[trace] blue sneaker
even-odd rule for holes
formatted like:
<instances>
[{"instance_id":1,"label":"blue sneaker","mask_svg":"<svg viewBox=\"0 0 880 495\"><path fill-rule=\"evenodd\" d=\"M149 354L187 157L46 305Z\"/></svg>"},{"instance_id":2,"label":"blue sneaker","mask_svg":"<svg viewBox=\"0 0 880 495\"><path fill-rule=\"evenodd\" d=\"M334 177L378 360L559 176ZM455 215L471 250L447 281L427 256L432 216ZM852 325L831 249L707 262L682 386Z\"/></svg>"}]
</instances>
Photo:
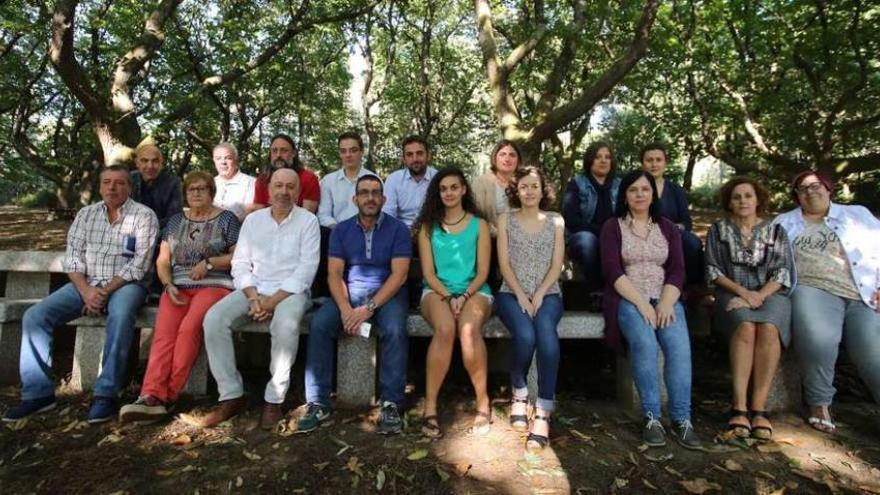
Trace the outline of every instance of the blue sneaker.
<instances>
[{"instance_id":1,"label":"blue sneaker","mask_svg":"<svg viewBox=\"0 0 880 495\"><path fill-rule=\"evenodd\" d=\"M87 421L90 424L95 424L109 421L115 418L118 412L118 400L115 398L95 396L88 414Z\"/></svg>"},{"instance_id":2,"label":"blue sneaker","mask_svg":"<svg viewBox=\"0 0 880 495\"><path fill-rule=\"evenodd\" d=\"M309 403L307 406L307 412L299 420L297 424L297 428L294 433L299 434L303 434L311 432L318 428L321 424L323 422L331 416L331 409L316 403Z\"/></svg>"},{"instance_id":3,"label":"blue sneaker","mask_svg":"<svg viewBox=\"0 0 880 495\"><path fill-rule=\"evenodd\" d=\"M32 415L42 413L56 408L56 401L54 395L42 398L26 400L22 400L20 404L7 410L2 419L3 422L14 422L28 417Z\"/></svg>"}]
</instances>

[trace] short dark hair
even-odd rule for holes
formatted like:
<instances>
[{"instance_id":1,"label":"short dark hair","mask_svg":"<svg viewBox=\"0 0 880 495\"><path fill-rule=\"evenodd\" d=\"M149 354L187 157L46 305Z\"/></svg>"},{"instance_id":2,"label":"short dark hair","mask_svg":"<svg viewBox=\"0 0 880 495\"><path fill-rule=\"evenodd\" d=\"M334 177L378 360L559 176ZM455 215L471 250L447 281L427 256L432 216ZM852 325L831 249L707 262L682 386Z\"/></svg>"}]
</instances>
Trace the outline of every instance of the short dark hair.
<instances>
[{"instance_id":1,"label":"short dark hair","mask_svg":"<svg viewBox=\"0 0 880 495\"><path fill-rule=\"evenodd\" d=\"M834 181L827 175L823 173L811 170L807 170L796 175L792 182L791 193L791 197L795 204L801 205L797 193L798 188L803 181L810 176L815 176L825 187L830 192L834 192Z\"/></svg>"},{"instance_id":2,"label":"short dark hair","mask_svg":"<svg viewBox=\"0 0 880 495\"><path fill-rule=\"evenodd\" d=\"M655 222L659 222L660 218L659 207L659 200L656 183L654 177L649 173L641 169L637 169L629 172L622 177L618 192L616 209L616 213L619 218L625 218L630 212L628 204L626 202L626 197L627 189L635 182L644 176L647 179L652 189L652 200L649 209L649 215Z\"/></svg>"},{"instance_id":3,"label":"short dark hair","mask_svg":"<svg viewBox=\"0 0 880 495\"><path fill-rule=\"evenodd\" d=\"M518 185L520 180L530 175L537 175L541 186L542 196L538 206L542 210L549 210L555 200L555 194L552 185L547 182L543 169L532 165L518 168L514 173L513 179L508 185L505 191L507 196L509 205L513 208L517 209L522 207L521 201L518 195Z\"/></svg>"},{"instance_id":4,"label":"short dark hair","mask_svg":"<svg viewBox=\"0 0 880 495\"><path fill-rule=\"evenodd\" d=\"M129 186L130 187L133 185L130 173L130 170L128 166L123 164L114 164L104 167L99 173L99 179L107 172L121 172L125 173Z\"/></svg>"},{"instance_id":5,"label":"short dark hair","mask_svg":"<svg viewBox=\"0 0 880 495\"><path fill-rule=\"evenodd\" d=\"M495 145L490 155L490 168L493 173L497 170L496 161L496 156L499 151L503 148L509 146L516 152L518 160L518 167L522 166L522 154L520 149L512 140L502 139Z\"/></svg>"},{"instance_id":6,"label":"short dark hair","mask_svg":"<svg viewBox=\"0 0 880 495\"><path fill-rule=\"evenodd\" d=\"M738 185L748 184L752 186L755 192L758 203L756 210L759 215L765 213L769 202L769 192L756 180L747 176L734 176L724 183L719 192L719 196L722 208L728 213L733 213L730 209L730 203L733 191Z\"/></svg>"},{"instance_id":7,"label":"short dark hair","mask_svg":"<svg viewBox=\"0 0 880 495\"><path fill-rule=\"evenodd\" d=\"M668 160L668 153L666 147L662 144L658 142L649 142L641 147L639 155L639 161L643 162L645 154L650 151L657 150L661 151L664 155L664 159Z\"/></svg>"},{"instance_id":8,"label":"short dark hair","mask_svg":"<svg viewBox=\"0 0 880 495\"><path fill-rule=\"evenodd\" d=\"M363 140L360 134L356 132L352 131L348 131L342 133L338 135L337 140L337 145L341 144L341 140L350 139L356 140L358 144L360 149L362 150L364 149Z\"/></svg>"},{"instance_id":9,"label":"short dark hair","mask_svg":"<svg viewBox=\"0 0 880 495\"><path fill-rule=\"evenodd\" d=\"M585 176L590 174L593 162L595 159L599 151L604 148L608 150L611 160L609 175L615 175L617 168L617 163L615 155L611 146L607 142L601 141L591 143L586 150L583 157L583 173Z\"/></svg>"},{"instance_id":10,"label":"short dark hair","mask_svg":"<svg viewBox=\"0 0 880 495\"><path fill-rule=\"evenodd\" d=\"M216 184L213 177L208 173L204 171L196 171L190 173L185 176L182 187L183 187L184 199L188 206L188 201L186 201L186 193L188 188L193 184L199 182L204 182L209 191L212 200L216 194Z\"/></svg>"},{"instance_id":11,"label":"short dark hair","mask_svg":"<svg viewBox=\"0 0 880 495\"><path fill-rule=\"evenodd\" d=\"M377 176L373 174L366 174L361 176L357 179L355 189L355 193L357 193L359 187L362 182L371 181L379 183L380 187L380 192L384 193L384 185L381 179Z\"/></svg>"},{"instance_id":12,"label":"short dark hair","mask_svg":"<svg viewBox=\"0 0 880 495\"><path fill-rule=\"evenodd\" d=\"M426 152L430 152L430 147L427 141L423 136L413 134L408 136L402 141L401 150L403 152L406 146L413 143L417 143L421 144L424 148Z\"/></svg>"}]
</instances>

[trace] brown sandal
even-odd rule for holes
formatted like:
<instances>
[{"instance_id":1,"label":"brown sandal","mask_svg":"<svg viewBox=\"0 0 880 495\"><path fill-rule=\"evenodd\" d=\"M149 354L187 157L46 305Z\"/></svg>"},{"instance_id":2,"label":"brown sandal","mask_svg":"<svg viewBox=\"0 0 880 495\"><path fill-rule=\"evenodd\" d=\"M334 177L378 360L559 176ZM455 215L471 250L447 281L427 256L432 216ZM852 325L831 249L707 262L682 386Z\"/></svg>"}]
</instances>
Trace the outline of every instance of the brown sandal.
<instances>
[{"instance_id":1,"label":"brown sandal","mask_svg":"<svg viewBox=\"0 0 880 495\"><path fill-rule=\"evenodd\" d=\"M439 424L439 419L437 415L431 415L429 416L424 416L422 419L421 432L424 437L431 439L439 439L444 436Z\"/></svg>"},{"instance_id":2,"label":"brown sandal","mask_svg":"<svg viewBox=\"0 0 880 495\"><path fill-rule=\"evenodd\" d=\"M753 423L752 428L751 436L756 439L766 441L771 440L773 431L772 426L755 426ZM755 410L751 412L752 421L756 418L764 418L769 423L770 415L765 411Z\"/></svg>"}]
</instances>

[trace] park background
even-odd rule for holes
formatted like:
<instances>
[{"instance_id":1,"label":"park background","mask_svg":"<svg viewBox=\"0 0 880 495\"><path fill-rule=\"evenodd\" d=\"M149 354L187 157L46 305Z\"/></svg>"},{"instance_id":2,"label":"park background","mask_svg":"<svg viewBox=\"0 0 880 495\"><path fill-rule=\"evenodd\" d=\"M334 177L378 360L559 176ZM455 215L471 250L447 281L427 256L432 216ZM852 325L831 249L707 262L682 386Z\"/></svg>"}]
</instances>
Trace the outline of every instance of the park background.
<instances>
[{"instance_id":1,"label":"park background","mask_svg":"<svg viewBox=\"0 0 880 495\"><path fill-rule=\"evenodd\" d=\"M400 166L400 141L406 134L422 134L431 142L435 166L455 164L475 173L487 167L489 149L501 137L518 142L528 161L539 161L560 188L581 169L582 150L597 139L610 141L622 169L638 167L638 148L647 141L663 141L671 149L671 175L688 189L702 229L720 214L715 194L719 183L736 172L756 175L773 190L773 209L789 208L788 180L800 170L819 169L839 181L836 199L880 209L880 4L874 0L529 0L348 0L55 0L0 0L0 206L0 249L61 249L71 210L97 200L97 172L108 163L130 162L132 149L145 139L160 145L172 174L214 169L209 155L216 142L231 141L239 150L243 170L254 174L265 162L269 137L280 130L294 136L306 165L321 174L337 169L336 134L354 129L365 135L366 166L384 175ZM807 429L797 414L775 418L777 444L692 453L675 448L656 453L639 449L638 426L614 405L612 360L599 343L566 343L552 448L542 457L523 456L520 436L505 427L504 375L493 374L497 426L483 442L466 436L469 391L462 375L450 377L449 438L442 444L422 444L415 428L389 441L370 434L371 412L343 411L334 426L304 439L258 431L254 411L224 428L202 433L175 421L152 428L86 427L80 420L89 398L72 394L57 415L0 430L0 492L338 493L388 491L404 493L530 493L683 492L771 493L880 492L877 410L852 371L839 373L837 412L841 433L833 439ZM707 443L723 422L729 384L724 346L706 336L695 336L695 422ZM13 403L19 391L13 387L0 389L0 407ZM59 338L59 347L73 344L70 335ZM252 380L260 383L264 370L251 371ZM293 379L303 376L300 357ZM407 418L419 417L417 401Z\"/></svg>"}]
</instances>

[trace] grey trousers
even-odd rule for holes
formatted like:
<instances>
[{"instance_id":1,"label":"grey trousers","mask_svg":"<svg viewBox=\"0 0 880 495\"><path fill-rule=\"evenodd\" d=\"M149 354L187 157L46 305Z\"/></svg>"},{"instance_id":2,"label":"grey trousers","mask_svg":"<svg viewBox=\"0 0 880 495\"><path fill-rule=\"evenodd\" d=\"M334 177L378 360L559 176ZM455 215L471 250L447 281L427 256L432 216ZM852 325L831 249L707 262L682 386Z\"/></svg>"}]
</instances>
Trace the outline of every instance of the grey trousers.
<instances>
[{"instance_id":1,"label":"grey trousers","mask_svg":"<svg viewBox=\"0 0 880 495\"><path fill-rule=\"evenodd\" d=\"M802 375L806 401L809 406L830 406L836 391L833 385L835 366L841 342L845 345L848 356L852 360L876 401L880 404L880 315L862 301L846 299L813 287L798 285L792 295L792 341Z\"/></svg>"},{"instance_id":2,"label":"grey trousers","mask_svg":"<svg viewBox=\"0 0 880 495\"><path fill-rule=\"evenodd\" d=\"M217 382L220 401L238 398L244 395L243 380L236 367L234 347L232 334L234 329L251 321L248 315L249 306L244 291L236 290L222 299L209 310L204 319L205 345L211 372ZM307 292L291 295L277 305L269 327L271 336L270 365L271 378L265 389L264 399L266 403L279 404L284 401L290 382L290 373L297 354L301 323L303 316L312 303Z\"/></svg>"}]
</instances>

